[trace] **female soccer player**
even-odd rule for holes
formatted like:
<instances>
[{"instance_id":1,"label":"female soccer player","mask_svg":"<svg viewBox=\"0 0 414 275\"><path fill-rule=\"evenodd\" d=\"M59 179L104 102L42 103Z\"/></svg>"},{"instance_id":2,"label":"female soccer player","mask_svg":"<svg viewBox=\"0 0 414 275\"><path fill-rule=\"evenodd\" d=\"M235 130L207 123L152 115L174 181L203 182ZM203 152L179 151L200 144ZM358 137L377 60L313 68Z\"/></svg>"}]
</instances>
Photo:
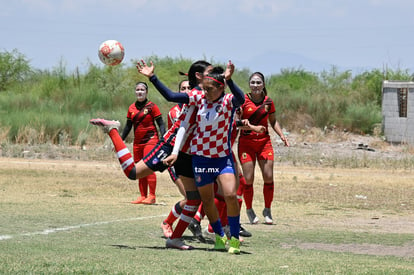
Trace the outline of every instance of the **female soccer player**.
<instances>
[{"instance_id":1,"label":"female soccer player","mask_svg":"<svg viewBox=\"0 0 414 275\"><path fill-rule=\"evenodd\" d=\"M156 145L159 140L158 127L161 137L165 132L165 128L161 113L158 106L152 102L148 100L148 85L144 82L137 82L135 88L136 101L132 104L128 108L126 125L121 136L122 140L125 140L133 126L134 130L133 154L135 163L141 160L144 156L148 154L152 148ZM141 195L137 200L130 202L134 204L154 204L156 201L155 190L156 192L156 176L154 172L153 173L145 177L139 179L139 188ZM149 188L149 195L148 192L148 186Z\"/></svg>"},{"instance_id":2,"label":"female soccer player","mask_svg":"<svg viewBox=\"0 0 414 275\"><path fill-rule=\"evenodd\" d=\"M232 82L231 77L234 71L234 65L229 61L225 74L222 68L216 67L207 75L203 77L203 91L193 89L189 94L180 94L174 93L164 86L154 74L154 68L153 63L149 66L143 61L137 65L139 72L147 76L150 80L166 99L170 101L187 104L198 108L197 115L197 123L194 137L191 141L191 148L193 168L196 184L202 200L205 211L216 235L215 249L225 249L226 239L221 224L218 211L214 203L214 182L217 181L223 192L227 207L228 220L230 227L231 238L229 242L229 253L240 254L240 243L239 239L240 221L239 207L236 195L236 182L233 157L231 153L230 136L232 128L235 109L244 103L244 93ZM224 93L225 78L232 94Z\"/></svg>"},{"instance_id":3,"label":"female soccer player","mask_svg":"<svg viewBox=\"0 0 414 275\"><path fill-rule=\"evenodd\" d=\"M180 117L151 151L151 152L140 161L134 165L133 159L131 154L118 133L118 129L120 125L119 121L100 119L91 119L90 123L97 126L101 126L104 132L108 133L114 146L117 156L125 175L132 180L138 179L146 176L155 171L162 172L170 166L163 163L163 161L172 151L174 145L177 129L182 121L191 124L195 123L194 107L188 108L184 105ZM187 202L180 215L180 219L173 232L170 238L167 238L166 247L186 250L193 248L185 244L181 239L181 237L195 213L201 201L200 195L194 182L194 174L191 166L192 162L192 156L186 153L186 147L190 146L185 144L178 155L178 158L174 166L176 171L183 183L186 193ZM211 68L211 64L200 59L192 64L187 74L190 86L193 90L197 90L201 91L201 82L203 78L203 74L208 72ZM191 129L185 134L192 134Z\"/></svg>"},{"instance_id":4,"label":"female soccer player","mask_svg":"<svg viewBox=\"0 0 414 275\"><path fill-rule=\"evenodd\" d=\"M176 219L178 219L186 203L186 198L185 189L183 185L182 180L177 175L174 166L169 166L168 171L172 180L177 186L180 192L184 197L184 199L179 201L173 206L169 214L165 220L161 223L161 227L163 231L163 233L166 238L170 238L172 236L173 232L172 226ZM177 104L171 108L168 114L168 118L167 122L168 128L171 128L175 122L179 119L181 112L182 112L183 104ZM178 92L190 92L191 88L188 80L181 80L178 86L179 89Z\"/></svg>"},{"instance_id":5,"label":"female soccer player","mask_svg":"<svg viewBox=\"0 0 414 275\"><path fill-rule=\"evenodd\" d=\"M273 170L274 154L268 129L268 121L273 129L280 137L286 146L290 145L283 133L276 119L275 112L275 107L273 101L267 96L267 92L265 86L265 79L262 73L256 72L250 76L249 81L251 92L245 96L245 101L242 107L241 119L248 119L252 125L262 125L267 130L262 133L257 133L250 131L242 130L240 134L238 146L238 155L246 182L243 191L247 215L251 224L257 224L259 221L252 207L255 164L257 160L262 173L264 184L263 188L264 202L264 207L263 214L266 224L273 224L271 212L271 204L273 200L274 187L273 176Z\"/></svg>"}]
</instances>

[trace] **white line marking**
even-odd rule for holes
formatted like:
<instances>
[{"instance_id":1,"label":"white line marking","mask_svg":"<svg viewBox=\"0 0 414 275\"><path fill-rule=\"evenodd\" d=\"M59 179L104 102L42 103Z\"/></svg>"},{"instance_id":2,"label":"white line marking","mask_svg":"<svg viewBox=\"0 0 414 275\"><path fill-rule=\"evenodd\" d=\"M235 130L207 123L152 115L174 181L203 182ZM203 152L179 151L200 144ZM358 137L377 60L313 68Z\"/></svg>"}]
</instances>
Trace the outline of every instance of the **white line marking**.
<instances>
[{"instance_id":1,"label":"white line marking","mask_svg":"<svg viewBox=\"0 0 414 275\"><path fill-rule=\"evenodd\" d=\"M8 240L17 237L24 236L45 235L56 233L64 231L68 231L85 227L95 226L108 224L121 222L132 221L133 221L156 218L165 217L165 213L164 215L141 217L140 217L125 219L121 219L109 221L105 221L93 223L81 224L72 226L68 226L59 228L50 229L46 229L42 231L33 232L14 235L0 235L0 241L4 240Z\"/></svg>"}]
</instances>

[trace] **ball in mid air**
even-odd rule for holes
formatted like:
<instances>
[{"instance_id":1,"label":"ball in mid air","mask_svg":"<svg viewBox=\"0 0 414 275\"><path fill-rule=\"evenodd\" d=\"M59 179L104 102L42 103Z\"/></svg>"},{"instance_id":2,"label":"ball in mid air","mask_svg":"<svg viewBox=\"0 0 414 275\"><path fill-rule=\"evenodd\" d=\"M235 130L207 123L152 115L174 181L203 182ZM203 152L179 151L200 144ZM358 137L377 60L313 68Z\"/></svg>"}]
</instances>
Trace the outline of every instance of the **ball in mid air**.
<instances>
[{"instance_id":1,"label":"ball in mid air","mask_svg":"<svg viewBox=\"0 0 414 275\"><path fill-rule=\"evenodd\" d=\"M98 53L99 59L106 65L114 66L119 64L122 62L125 53L124 48L122 44L116 40L107 40L100 45Z\"/></svg>"}]
</instances>

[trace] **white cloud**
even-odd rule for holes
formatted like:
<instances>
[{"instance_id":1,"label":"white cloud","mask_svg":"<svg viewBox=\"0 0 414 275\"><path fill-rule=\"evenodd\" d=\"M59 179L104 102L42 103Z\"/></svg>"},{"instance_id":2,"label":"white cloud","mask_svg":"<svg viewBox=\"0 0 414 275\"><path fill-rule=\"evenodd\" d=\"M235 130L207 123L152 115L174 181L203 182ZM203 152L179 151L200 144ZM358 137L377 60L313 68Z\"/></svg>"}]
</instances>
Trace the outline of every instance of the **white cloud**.
<instances>
[{"instance_id":1,"label":"white cloud","mask_svg":"<svg viewBox=\"0 0 414 275\"><path fill-rule=\"evenodd\" d=\"M275 0L259 1L243 0L237 3L241 3L239 9L245 14L262 16L263 15L267 16L272 15L278 15L284 12L292 12L295 8L295 4L291 1Z\"/></svg>"}]
</instances>

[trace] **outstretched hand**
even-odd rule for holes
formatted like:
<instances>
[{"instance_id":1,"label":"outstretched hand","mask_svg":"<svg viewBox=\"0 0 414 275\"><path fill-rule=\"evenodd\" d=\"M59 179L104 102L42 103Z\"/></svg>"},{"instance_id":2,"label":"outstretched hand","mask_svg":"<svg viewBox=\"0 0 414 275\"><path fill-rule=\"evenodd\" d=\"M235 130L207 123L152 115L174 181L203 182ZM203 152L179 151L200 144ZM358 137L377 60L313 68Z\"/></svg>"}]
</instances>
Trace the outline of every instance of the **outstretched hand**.
<instances>
[{"instance_id":1,"label":"outstretched hand","mask_svg":"<svg viewBox=\"0 0 414 275\"><path fill-rule=\"evenodd\" d=\"M235 68L234 64L233 64L230 59L228 63L225 71L224 74L225 79L227 80L231 79L232 76L234 72Z\"/></svg>"},{"instance_id":2,"label":"outstretched hand","mask_svg":"<svg viewBox=\"0 0 414 275\"><path fill-rule=\"evenodd\" d=\"M152 61L150 61L150 66L148 66L144 60L140 60L142 61L138 61L136 67L139 73L140 73L145 76L149 78L150 77L154 75L154 66Z\"/></svg>"}]
</instances>

